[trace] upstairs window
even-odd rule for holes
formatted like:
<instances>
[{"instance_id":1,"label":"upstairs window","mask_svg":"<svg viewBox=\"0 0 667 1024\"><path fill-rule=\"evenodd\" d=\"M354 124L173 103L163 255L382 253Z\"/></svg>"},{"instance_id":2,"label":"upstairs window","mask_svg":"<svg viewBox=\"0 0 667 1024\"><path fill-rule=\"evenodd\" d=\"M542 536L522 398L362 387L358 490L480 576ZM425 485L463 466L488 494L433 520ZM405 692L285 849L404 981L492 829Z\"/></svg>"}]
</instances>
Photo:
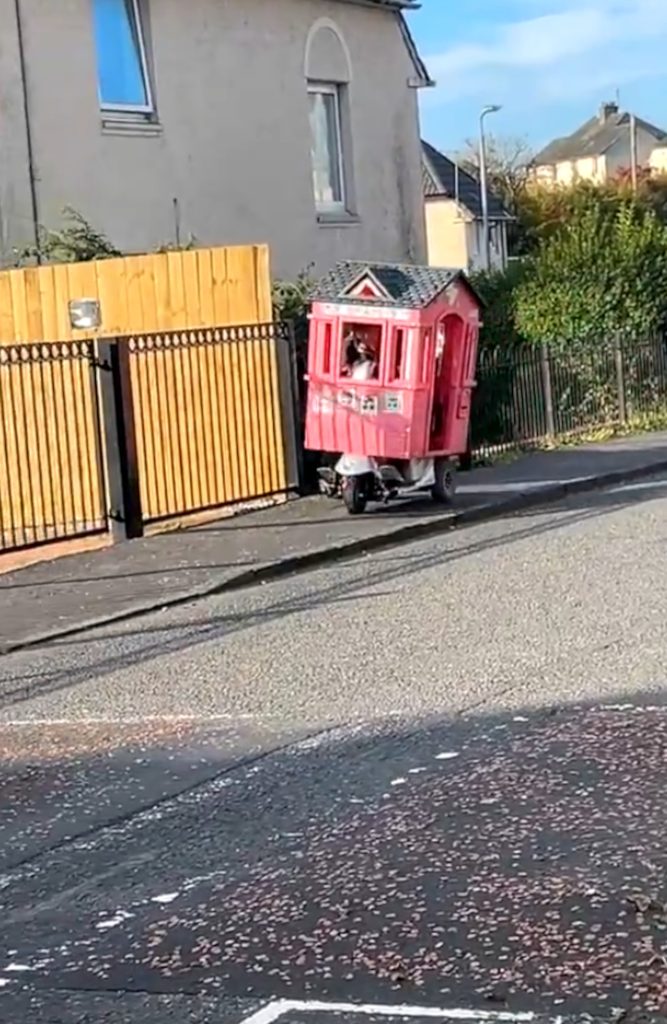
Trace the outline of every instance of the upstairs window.
<instances>
[{"instance_id":1,"label":"upstairs window","mask_svg":"<svg viewBox=\"0 0 667 1024\"><path fill-rule=\"evenodd\" d=\"M345 198L340 99L340 91L338 85L321 83L309 83L311 147L314 193L317 210L321 212L341 210L345 209Z\"/></svg>"},{"instance_id":2,"label":"upstairs window","mask_svg":"<svg viewBox=\"0 0 667 1024\"><path fill-rule=\"evenodd\" d=\"M101 109L105 110L150 113L153 107L147 66L145 45L138 0L93 0L93 19L98 72L98 89Z\"/></svg>"}]
</instances>

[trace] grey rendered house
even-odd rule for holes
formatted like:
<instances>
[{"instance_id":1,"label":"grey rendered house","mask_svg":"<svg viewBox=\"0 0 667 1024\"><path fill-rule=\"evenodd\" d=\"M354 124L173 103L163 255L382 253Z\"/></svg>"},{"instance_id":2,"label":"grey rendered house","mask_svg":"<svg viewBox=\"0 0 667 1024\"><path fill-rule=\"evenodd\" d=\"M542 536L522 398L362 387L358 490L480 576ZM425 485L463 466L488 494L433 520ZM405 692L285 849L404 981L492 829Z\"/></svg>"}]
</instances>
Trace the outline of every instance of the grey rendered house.
<instances>
[{"instance_id":1,"label":"grey rendered house","mask_svg":"<svg viewBox=\"0 0 667 1024\"><path fill-rule=\"evenodd\" d=\"M272 246L274 273L291 277L312 263L319 272L342 258L423 262L426 257L417 90L431 83L404 20L412 0L5 0L0 7L0 93L2 97L2 145L0 149L0 257L7 264L14 248L34 241L35 223L56 227L65 204L74 207L125 252L145 251L193 235L201 245L267 242Z\"/></svg>"}]
</instances>

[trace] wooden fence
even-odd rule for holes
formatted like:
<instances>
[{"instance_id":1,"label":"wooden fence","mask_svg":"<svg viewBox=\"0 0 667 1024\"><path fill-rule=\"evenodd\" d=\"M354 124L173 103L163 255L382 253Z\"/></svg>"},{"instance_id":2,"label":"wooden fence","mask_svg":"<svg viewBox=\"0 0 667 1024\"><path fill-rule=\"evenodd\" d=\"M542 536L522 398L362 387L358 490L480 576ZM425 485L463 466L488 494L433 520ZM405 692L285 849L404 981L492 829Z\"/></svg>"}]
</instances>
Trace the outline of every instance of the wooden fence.
<instances>
[{"instance_id":1,"label":"wooden fence","mask_svg":"<svg viewBox=\"0 0 667 1024\"><path fill-rule=\"evenodd\" d=\"M0 344L72 340L100 336L123 336L265 322L272 320L271 287L268 246L259 245L172 252L79 263L0 271ZM68 304L70 300L83 297L99 299L102 323L99 329L88 331L73 330L70 326Z\"/></svg>"},{"instance_id":2,"label":"wooden fence","mask_svg":"<svg viewBox=\"0 0 667 1024\"><path fill-rule=\"evenodd\" d=\"M287 489L287 463L284 435L286 380L281 388L279 366L288 369L290 337L282 324L266 324L134 337L120 345L128 344L142 517L146 524L280 492Z\"/></svg>"},{"instance_id":3,"label":"wooden fence","mask_svg":"<svg viewBox=\"0 0 667 1024\"><path fill-rule=\"evenodd\" d=\"M105 481L108 471L99 414L99 381L92 371L98 339L116 338L126 349L137 451L141 503L145 521L159 520L282 492L289 484L285 446L285 358L288 338L273 329L268 247L262 245L178 252L0 272L0 344L7 351L0 363L0 552L105 528ZM102 324L97 330L79 331L70 327L68 303L74 298L98 298ZM267 325L262 331L225 333L225 327Z\"/></svg>"}]
</instances>

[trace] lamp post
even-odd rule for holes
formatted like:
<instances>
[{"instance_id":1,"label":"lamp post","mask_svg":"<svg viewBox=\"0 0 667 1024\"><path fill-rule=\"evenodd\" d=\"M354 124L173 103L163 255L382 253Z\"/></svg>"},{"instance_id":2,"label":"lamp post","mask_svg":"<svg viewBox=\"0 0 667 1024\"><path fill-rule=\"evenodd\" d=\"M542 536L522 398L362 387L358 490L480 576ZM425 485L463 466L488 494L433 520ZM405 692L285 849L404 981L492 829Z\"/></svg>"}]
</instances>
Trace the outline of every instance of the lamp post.
<instances>
[{"instance_id":1,"label":"lamp post","mask_svg":"<svg viewBox=\"0 0 667 1024\"><path fill-rule=\"evenodd\" d=\"M631 166L631 173L632 191L636 194L638 187L638 165L637 142L637 124L635 115L631 113L629 122L630 134Z\"/></svg>"},{"instance_id":2,"label":"lamp post","mask_svg":"<svg viewBox=\"0 0 667 1024\"><path fill-rule=\"evenodd\" d=\"M480 117L480 143L479 148L480 182L483 228L483 248L484 270L490 270L489 205L487 178L485 129L485 120L488 115L498 112L502 109L500 105L487 105L482 109Z\"/></svg>"}]
</instances>

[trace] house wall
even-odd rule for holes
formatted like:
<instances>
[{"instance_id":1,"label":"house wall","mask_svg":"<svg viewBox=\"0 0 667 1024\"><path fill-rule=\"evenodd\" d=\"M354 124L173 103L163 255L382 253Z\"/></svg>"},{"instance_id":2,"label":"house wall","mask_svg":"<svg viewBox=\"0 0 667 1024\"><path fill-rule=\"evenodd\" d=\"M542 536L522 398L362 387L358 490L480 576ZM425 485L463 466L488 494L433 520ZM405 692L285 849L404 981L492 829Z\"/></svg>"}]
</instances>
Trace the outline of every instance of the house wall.
<instances>
[{"instance_id":1,"label":"house wall","mask_svg":"<svg viewBox=\"0 0 667 1024\"><path fill-rule=\"evenodd\" d=\"M652 152L649 161L651 172L655 175L663 175L667 174L667 146L657 146Z\"/></svg>"},{"instance_id":2,"label":"house wall","mask_svg":"<svg viewBox=\"0 0 667 1024\"><path fill-rule=\"evenodd\" d=\"M574 160L561 161L554 166L551 177L558 185L569 186L580 180L584 180L596 182L604 180L604 157L587 157Z\"/></svg>"},{"instance_id":3,"label":"house wall","mask_svg":"<svg viewBox=\"0 0 667 1024\"><path fill-rule=\"evenodd\" d=\"M607 152L606 157L608 178L612 178L621 171L626 171L630 169L632 160L629 133L628 138L620 140ZM653 150L655 146L655 137L638 128L637 133L637 160L639 168L649 166Z\"/></svg>"},{"instance_id":4,"label":"house wall","mask_svg":"<svg viewBox=\"0 0 667 1024\"><path fill-rule=\"evenodd\" d=\"M319 272L344 257L421 261L426 257L417 94L407 83L415 73L393 14L329 0L249 0L225 3L215 0L144 0L149 14L149 48L160 125L120 130L103 127L99 108L90 0L21 0L40 219L47 226L58 225L65 204L78 210L125 252L143 251L175 240L175 208L179 209L181 238L193 234L201 245L269 242L276 274L291 277L312 263ZM355 202L359 221L336 226L318 224L313 199L307 95L303 71L309 29L322 17L333 19L350 54L349 101ZM12 246L31 241L30 197L15 26L8 1L0 7L0 92L4 123L0 185L0 237L5 261Z\"/></svg>"},{"instance_id":5,"label":"house wall","mask_svg":"<svg viewBox=\"0 0 667 1024\"><path fill-rule=\"evenodd\" d=\"M463 269L468 272L484 269L483 223L463 211L454 200L443 197L425 200L428 255L428 265ZM507 229L503 222L492 224L490 239L490 260L492 269L503 269L507 263Z\"/></svg>"},{"instance_id":6,"label":"house wall","mask_svg":"<svg viewBox=\"0 0 667 1024\"><path fill-rule=\"evenodd\" d=\"M468 269L470 257L470 246L472 242L468 224L456 202L446 198L428 199L425 204L428 261L429 266Z\"/></svg>"},{"instance_id":7,"label":"house wall","mask_svg":"<svg viewBox=\"0 0 667 1024\"><path fill-rule=\"evenodd\" d=\"M14 245L34 242L34 233L28 162L28 150L21 81L21 74L14 7L13 3L6 2L0 6L0 114L2 129L2 143L0 147L0 266L4 257L10 257Z\"/></svg>"}]
</instances>

